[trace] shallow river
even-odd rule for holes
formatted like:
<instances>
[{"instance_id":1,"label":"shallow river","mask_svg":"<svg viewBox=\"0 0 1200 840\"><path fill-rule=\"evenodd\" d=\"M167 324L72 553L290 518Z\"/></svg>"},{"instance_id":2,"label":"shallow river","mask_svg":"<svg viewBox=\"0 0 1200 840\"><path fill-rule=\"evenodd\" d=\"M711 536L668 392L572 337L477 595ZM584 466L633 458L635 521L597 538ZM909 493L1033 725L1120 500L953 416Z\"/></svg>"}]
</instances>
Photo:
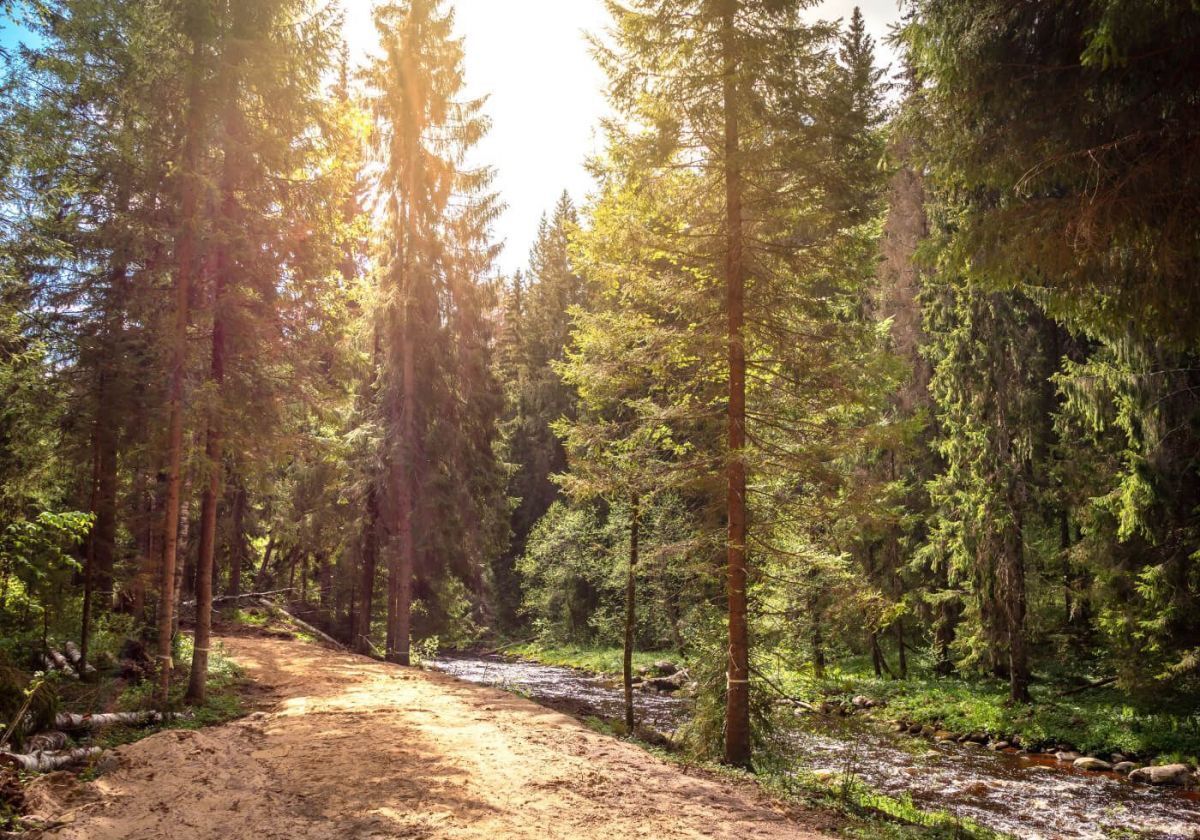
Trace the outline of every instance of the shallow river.
<instances>
[{"instance_id":1,"label":"shallow river","mask_svg":"<svg viewBox=\"0 0 1200 840\"><path fill-rule=\"evenodd\" d=\"M979 747L942 743L882 732L855 719L829 721L805 715L792 735L798 766L841 773L848 769L877 789L893 795L908 794L919 804L944 810L1027 840L1092 839L1133 836L1166 840L1200 840L1200 794L1135 785L1113 774L1082 773L1057 762L1051 757L992 752ZM623 713L621 690L604 680L576 670L501 658L464 656L439 658L432 667L468 681L506 688L544 704L576 715L618 719ZM690 714L687 700L637 692L634 699L639 720L661 731L670 733Z\"/></svg>"}]
</instances>

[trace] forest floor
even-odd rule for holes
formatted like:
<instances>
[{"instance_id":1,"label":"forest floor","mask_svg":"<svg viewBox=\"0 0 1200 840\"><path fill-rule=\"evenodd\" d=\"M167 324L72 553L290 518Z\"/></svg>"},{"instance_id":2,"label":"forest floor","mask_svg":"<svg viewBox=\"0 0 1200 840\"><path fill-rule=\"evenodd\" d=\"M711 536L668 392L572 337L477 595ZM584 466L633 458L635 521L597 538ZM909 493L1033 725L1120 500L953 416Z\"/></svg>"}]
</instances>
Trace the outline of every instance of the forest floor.
<instances>
[{"instance_id":1,"label":"forest floor","mask_svg":"<svg viewBox=\"0 0 1200 840\"><path fill-rule=\"evenodd\" d=\"M833 836L837 816L787 808L769 799L750 782L739 783L667 764L634 745L595 732L569 717L500 690L460 682L444 675L396 667L306 643L243 633L220 640L249 677L247 705L258 710L239 720L207 729L165 731L113 751L115 766L90 782L62 772L38 779L28 791L36 816L50 824L40 835L68 840L140 840L152 838L288 840L402 838L461 838L468 840L623 838L760 838L764 840L815 840Z\"/></svg>"}]
</instances>

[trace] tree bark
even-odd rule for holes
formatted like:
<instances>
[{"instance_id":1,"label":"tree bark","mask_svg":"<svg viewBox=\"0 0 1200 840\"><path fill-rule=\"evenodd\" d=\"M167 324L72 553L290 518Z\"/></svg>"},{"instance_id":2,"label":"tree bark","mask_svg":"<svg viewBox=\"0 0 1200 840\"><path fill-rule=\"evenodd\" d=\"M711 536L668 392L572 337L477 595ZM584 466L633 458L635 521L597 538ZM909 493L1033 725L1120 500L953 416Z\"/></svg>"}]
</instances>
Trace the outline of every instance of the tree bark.
<instances>
[{"instance_id":1,"label":"tree bark","mask_svg":"<svg viewBox=\"0 0 1200 840\"><path fill-rule=\"evenodd\" d=\"M199 165L202 132L205 124L205 110L203 69L205 47L198 24L192 35L192 50L188 97L188 113L185 129L180 192L180 229L176 245L176 274L168 407L167 489L165 502L157 654L159 669L157 700L163 707L168 703L173 663L172 638L174 603L174 588L184 427L183 391L186 372L190 295L198 247Z\"/></svg>"},{"instance_id":2,"label":"tree bark","mask_svg":"<svg viewBox=\"0 0 1200 840\"><path fill-rule=\"evenodd\" d=\"M394 589L395 606L394 610L395 628L388 660L403 665L410 665L411 605L411 593L414 562L413 507L414 496L413 477L417 447L415 424L415 351L411 317L411 307L406 306L406 311L402 346L403 400L401 408L401 422L403 449L398 464L400 471L398 482L398 514L399 552Z\"/></svg>"},{"instance_id":3,"label":"tree bark","mask_svg":"<svg viewBox=\"0 0 1200 840\"><path fill-rule=\"evenodd\" d=\"M737 80L739 65L735 32L735 18L739 5L738 0L724 0L721 22L726 220L725 266L729 369L727 500L728 535L727 546L728 654L724 761L733 766L750 767L751 761L749 707L749 654L747 600L748 565L746 543L747 535L745 441L746 400L744 323L745 285L743 250L742 189Z\"/></svg>"},{"instance_id":4,"label":"tree bark","mask_svg":"<svg viewBox=\"0 0 1200 840\"><path fill-rule=\"evenodd\" d=\"M823 679L825 675L826 660L823 641L821 612L815 598L810 601L810 610L812 626L811 640L812 658L814 674L818 679Z\"/></svg>"},{"instance_id":5,"label":"tree bark","mask_svg":"<svg viewBox=\"0 0 1200 840\"><path fill-rule=\"evenodd\" d=\"M245 536L245 514L248 501L248 495L244 484L239 483L234 497L233 508L231 516L230 571L225 594L235 598L241 594L241 580L245 556L246 541Z\"/></svg>"},{"instance_id":6,"label":"tree bark","mask_svg":"<svg viewBox=\"0 0 1200 840\"><path fill-rule=\"evenodd\" d=\"M881 678L884 663L878 640L878 633L873 630L869 634L869 643L872 659L874 674L876 678Z\"/></svg>"},{"instance_id":7,"label":"tree bark","mask_svg":"<svg viewBox=\"0 0 1200 840\"><path fill-rule=\"evenodd\" d=\"M188 582L187 569L189 562L188 546L190 539L192 478L192 469L185 467L182 481L179 524L178 546L175 570L175 609L173 617L173 635L178 633L180 618L180 608L183 598L185 586ZM200 437L197 433L194 440L198 444Z\"/></svg>"},{"instance_id":8,"label":"tree bark","mask_svg":"<svg viewBox=\"0 0 1200 840\"><path fill-rule=\"evenodd\" d=\"M356 626L354 632L353 648L358 652L367 655L371 653L370 640L373 602L378 554L378 537L379 509L378 488L373 480L367 491L367 510L362 537L361 552L362 560L360 589L360 602L356 617Z\"/></svg>"},{"instance_id":9,"label":"tree bark","mask_svg":"<svg viewBox=\"0 0 1200 840\"><path fill-rule=\"evenodd\" d=\"M1025 636L1026 598L1023 540L1020 523L1009 525L1005 530L1001 562L1002 603L1004 609L1009 658L1010 700L1015 703L1030 703L1029 684L1030 679Z\"/></svg>"},{"instance_id":10,"label":"tree bark","mask_svg":"<svg viewBox=\"0 0 1200 840\"><path fill-rule=\"evenodd\" d=\"M635 493L631 498L630 533L630 549L626 591L626 606L623 659L623 679L626 727L629 734L633 734L635 725L632 681L633 677L632 660L636 626L636 573L639 553L640 507L640 497Z\"/></svg>"},{"instance_id":11,"label":"tree bark","mask_svg":"<svg viewBox=\"0 0 1200 840\"><path fill-rule=\"evenodd\" d=\"M268 541L264 551L263 557L258 570L255 576L255 588L261 589L267 584L270 563L276 544L276 539L273 530L268 536Z\"/></svg>"},{"instance_id":12,"label":"tree bark","mask_svg":"<svg viewBox=\"0 0 1200 840\"><path fill-rule=\"evenodd\" d=\"M88 540L83 573L83 593L81 615L80 646L85 663L90 641L91 618L93 595L93 584L95 573L97 546L96 522L93 521ZM99 425L99 416L93 434L93 471L91 483L91 491L90 508L95 516L97 504L101 455L98 446Z\"/></svg>"},{"instance_id":13,"label":"tree bark","mask_svg":"<svg viewBox=\"0 0 1200 840\"><path fill-rule=\"evenodd\" d=\"M36 752L29 755L0 752L0 765L11 767L29 772L40 772L44 773L62 769L102 754L102 750L98 747L86 747L62 752Z\"/></svg>"},{"instance_id":14,"label":"tree bark","mask_svg":"<svg viewBox=\"0 0 1200 840\"><path fill-rule=\"evenodd\" d=\"M215 563L217 515L224 469L223 400L224 396L229 308L228 290L233 279L234 263L228 242L237 235L238 209L236 190L239 179L240 112L238 108L239 74L243 56L247 14L246 3L234 4L230 36L224 50L225 63L222 88L224 142L220 218L225 228L216 250L214 287L212 300L213 318L209 382L213 385L215 402L208 416L205 467L207 479L201 501L201 531L196 573L197 614L187 700L196 706L205 703L211 629Z\"/></svg>"}]
</instances>

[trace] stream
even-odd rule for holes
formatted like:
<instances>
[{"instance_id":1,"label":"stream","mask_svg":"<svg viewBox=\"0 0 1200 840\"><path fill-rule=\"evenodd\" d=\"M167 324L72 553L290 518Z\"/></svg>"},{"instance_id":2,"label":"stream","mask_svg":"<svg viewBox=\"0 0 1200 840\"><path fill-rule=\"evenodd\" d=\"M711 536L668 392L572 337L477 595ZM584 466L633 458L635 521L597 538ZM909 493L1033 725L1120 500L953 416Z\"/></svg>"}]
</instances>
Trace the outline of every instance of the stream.
<instances>
[{"instance_id":1,"label":"stream","mask_svg":"<svg viewBox=\"0 0 1200 840\"><path fill-rule=\"evenodd\" d=\"M917 805L945 811L1026 840L1098 840L1129 836L1161 840L1200 840L1200 793L1136 785L1115 774L1079 772L1049 756L990 751L978 746L934 742L884 731L857 718L828 719L807 715L799 719L789 739L794 745L797 765L814 771L852 772L874 788L894 796L909 795ZM463 680L503 688L573 715L617 719L623 715L622 691L604 679L577 670L497 657L447 656L431 661L431 667ZM688 699L637 692L634 699L638 720L664 733L674 732L691 711Z\"/></svg>"}]
</instances>

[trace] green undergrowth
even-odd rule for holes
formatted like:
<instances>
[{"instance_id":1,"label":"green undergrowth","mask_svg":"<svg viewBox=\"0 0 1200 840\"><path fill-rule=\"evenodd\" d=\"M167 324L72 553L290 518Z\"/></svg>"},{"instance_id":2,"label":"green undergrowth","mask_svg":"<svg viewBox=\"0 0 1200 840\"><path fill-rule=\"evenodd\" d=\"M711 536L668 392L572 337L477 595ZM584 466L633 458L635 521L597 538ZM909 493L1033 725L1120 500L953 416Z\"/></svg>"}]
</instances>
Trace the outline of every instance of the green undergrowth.
<instances>
[{"instance_id":1,"label":"green undergrowth","mask_svg":"<svg viewBox=\"0 0 1200 840\"><path fill-rule=\"evenodd\" d=\"M906 681L875 677L867 659L855 659L828 668L825 678L819 680L804 672L785 672L778 675L777 684L790 695L812 702L837 699L847 703L857 694L886 702L886 707L872 712L879 718L904 720L943 728L955 733L983 733L993 737L1019 735L1026 744L1050 746L1062 743L1083 751L1106 755L1116 752L1149 760L1195 762L1200 753L1200 710L1194 705L1148 707L1114 687L1100 687L1063 695L1081 681L1053 680L1045 676L1032 687L1033 704L1010 704L1007 683L993 679L930 676L925 670L914 670Z\"/></svg>"},{"instance_id":2,"label":"green undergrowth","mask_svg":"<svg viewBox=\"0 0 1200 840\"><path fill-rule=\"evenodd\" d=\"M221 644L215 642L209 656L206 702L198 707L188 706L184 701L192 655L192 639L181 635L176 656L169 706L173 714L161 723L148 726L133 727L115 726L100 730L88 743L106 749L137 741L161 731L176 729L192 730L227 722L245 714L240 692L246 681L242 669L229 657ZM156 683L149 679L125 687L103 708L94 708L90 711L137 711L158 708L155 698Z\"/></svg>"},{"instance_id":3,"label":"green undergrowth","mask_svg":"<svg viewBox=\"0 0 1200 840\"><path fill-rule=\"evenodd\" d=\"M621 674L623 670L623 650L618 647L587 647L571 645L551 645L539 642L529 642L503 648L504 653L548 665L569 667L605 675ZM656 661L669 660L681 666L678 655L662 651L635 651L633 655L633 665L635 672L640 668L650 668Z\"/></svg>"}]
</instances>

